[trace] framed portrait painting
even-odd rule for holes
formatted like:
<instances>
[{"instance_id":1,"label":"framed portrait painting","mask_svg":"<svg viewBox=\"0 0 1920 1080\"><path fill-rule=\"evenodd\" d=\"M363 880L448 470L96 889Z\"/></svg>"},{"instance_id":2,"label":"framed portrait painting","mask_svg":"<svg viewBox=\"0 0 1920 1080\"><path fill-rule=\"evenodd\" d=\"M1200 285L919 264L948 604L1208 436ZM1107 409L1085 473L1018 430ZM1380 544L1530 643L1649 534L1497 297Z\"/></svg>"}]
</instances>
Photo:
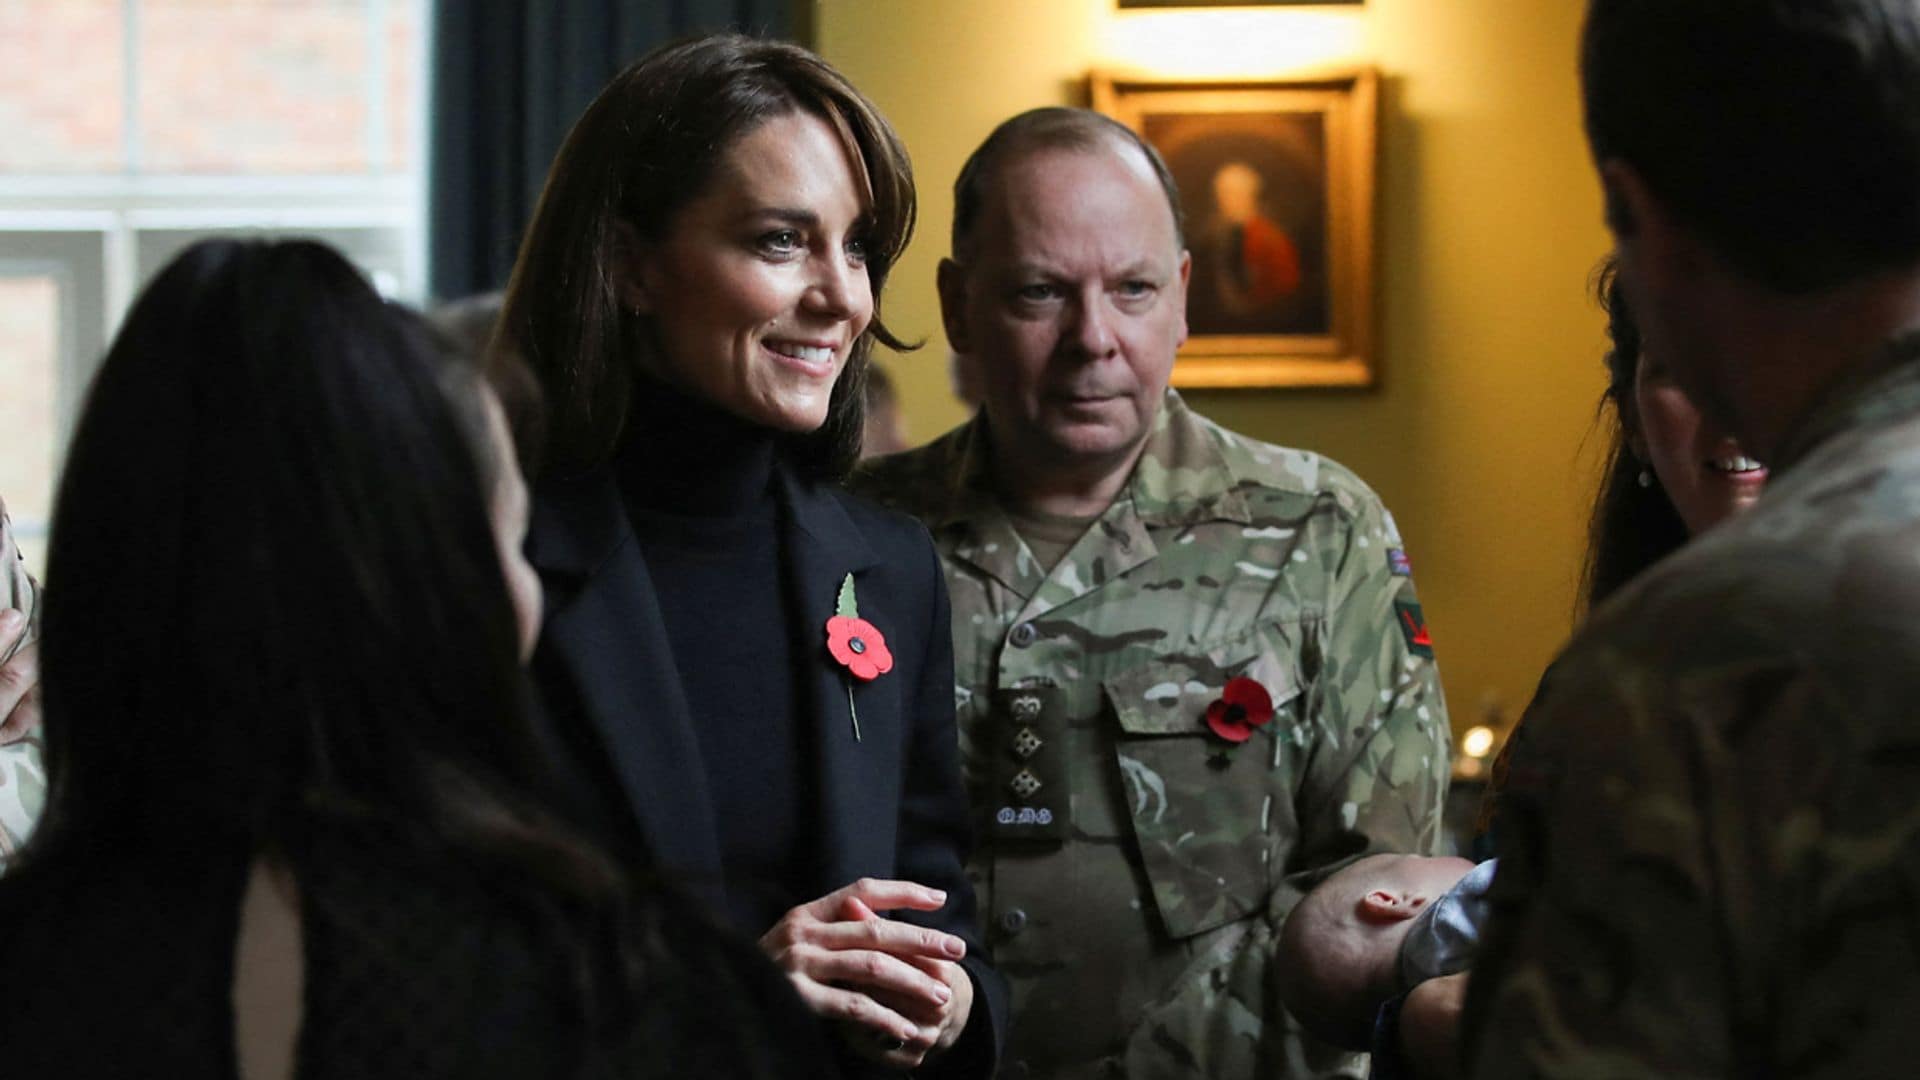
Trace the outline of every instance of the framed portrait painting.
<instances>
[{"instance_id":1,"label":"framed portrait painting","mask_svg":"<svg viewBox=\"0 0 1920 1080\"><path fill-rule=\"evenodd\" d=\"M1368 68L1279 81L1148 81L1097 73L1090 79L1094 107L1135 129L1163 155L1180 190L1186 238L1194 263L1188 293L1189 338L1173 370L1176 387L1366 387L1374 384L1374 304L1377 75Z\"/></svg>"}]
</instances>

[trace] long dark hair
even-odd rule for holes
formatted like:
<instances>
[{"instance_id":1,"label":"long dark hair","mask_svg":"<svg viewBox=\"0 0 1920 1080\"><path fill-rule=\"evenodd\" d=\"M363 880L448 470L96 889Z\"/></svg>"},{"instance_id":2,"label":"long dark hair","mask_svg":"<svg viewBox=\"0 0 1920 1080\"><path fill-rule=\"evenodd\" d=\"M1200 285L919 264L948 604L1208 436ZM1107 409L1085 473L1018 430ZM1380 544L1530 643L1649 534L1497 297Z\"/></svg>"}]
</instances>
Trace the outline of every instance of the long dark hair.
<instances>
[{"instance_id":1,"label":"long dark hair","mask_svg":"<svg viewBox=\"0 0 1920 1080\"><path fill-rule=\"evenodd\" d=\"M815 114L836 131L867 184L871 207L867 268L875 303L875 317L856 342L831 397L827 419L819 431L792 438L790 459L811 478L839 479L857 462L863 426L863 387L873 341L906 349L879 317L879 301L887 276L911 236L917 206L910 163L902 143L878 110L835 69L806 49L786 43L721 33L664 47L644 56L615 77L574 125L552 167L507 287L495 350L516 353L539 375L549 407L548 465L576 470L606 462L626 436L639 355L655 346L651 320L624 309L619 296L623 224L648 241L663 238L677 213L698 194L728 149L764 120L802 110Z\"/></svg>"},{"instance_id":2,"label":"long dark hair","mask_svg":"<svg viewBox=\"0 0 1920 1080\"><path fill-rule=\"evenodd\" d=\"M1638 574L1686 542L1689 533L1661 485L1641 486L1638 478L1647 465L1632 452L1631 439L1641 428L1635 397L1636 372L1643 344L1618 279L1617 259L1610 255L1595 269L1593 289L1608 314L1609 349L1604 357L1609 379L1599 406L1600 422L1608 427L1611 445L1589 526L1589 543L1583 567L1580 600L1583 611L1590 611Z\"/></svg>"},{"instance_id":3,"label":"long dark hair","mask_svg":"<svg viewBox=\"0 0 1920 1080\"><path fill-rule=\"evenodd\" d=\"M1632 452L1632 437L1642 430L1635 391L1637 370L1644 343L1619 281L1617 256L1609 254L1596 266L1592 280L1592 292L1607 313L1610 345L1604 359L1609 379L1598 406L1598 422L1605 426L1610 443L1602 478L1588 527L1589 541L1583 562L1576 616L1584 616L1642 572L1686 543L1690 534L1662 486L1639 484L1639 475L1649 467ZM1510 764L1524 728L1517 727L1508 734L1495 758L1476 824L1478 831L1487 832L1497 818Z\"/></svg>"},{"instance_id":4,"label":"long dark hair","mask_svg":"<svg viewBox=\"0 0 1920 1080\"><path fill-rule=\"evenodd\" d=\"M479 372L446 361L420 320L387 305L342 257L317 243L207 241L178 256L138 299L100 369L79 423L57 499L46 578L61 600L47 609L42 650L50 792L47 815L18 867L109 848L297 853L316 820L380 822L421 846L503 869L538 892L607 897L620 889L612 864L550 822L534 797L540 760L524 715L515 623L486 509L492 471L512 467L487 449Z\"/></svg>"}]
</instances>

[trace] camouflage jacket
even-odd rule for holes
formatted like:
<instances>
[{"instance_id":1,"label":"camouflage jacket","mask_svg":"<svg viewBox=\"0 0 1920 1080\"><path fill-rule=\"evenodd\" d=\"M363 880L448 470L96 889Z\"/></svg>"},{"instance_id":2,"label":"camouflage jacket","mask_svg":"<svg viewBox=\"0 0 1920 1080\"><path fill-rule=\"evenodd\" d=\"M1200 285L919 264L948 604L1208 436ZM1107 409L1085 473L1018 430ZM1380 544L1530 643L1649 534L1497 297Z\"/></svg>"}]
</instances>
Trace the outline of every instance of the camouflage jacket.
<instances>
[{"instance_id":1,"label":"camouflage jacket","mask_svg":"<svg viewBox=\"0 0 1920 1080\"><path fill-rule=\"evenodd\" d=\"M37 730L22 741L0 746L0 871L4 871L6 861L24 842L43 809L46 792L46 779L42 761L43 746ZM4 504L0 502L0 608L10 607L26 612L32 621L30 635L37 632L39 617L39 590L26 570L12 538ZM0 647L0 663L6 659L10 651Z\"/></svg>"},{"instance_id":2,"label":"camouflage jacket","mask_svg":"<svg viewBox=\"0 0 1920 1080\"><path fill-rule=\"evenodd\" d=\"M1791 440L1760 503L1657 566L1599 610L1550 671L1520 730L1498 821L1502 855L1485 946L1471 988L1466 1031L1480 1077L1912 1076L1912 1028L1920 1013L1920 586L1920 340L1914 340L1884 376L1833 398Z\"/></svg>"},{"instance_id":3,"label":"camouflage jacket","mask_svg":"<svg viewBox=\"0 0 1920 1080\"><path fill-rule=\"evenodd\" d=\"M921 450L872 462L855 486L924 520L942 555L953 604L958 714L964 766L981 842L972 866L1000 966L1014 984L1014 1028L1004 1076L1285 1077L1362 1072L1365 1059L1307 1041L1281 1009L1271 969L1279 924L1317 877L1363 850L1435 850L1448 767L1448 725L1427 638L1396 529L1375 495L1346 469L1313 454L1251 442L1204 420L1169 391L1144 454L1123 492L1050 573L1044 574L988 489L984 420L976 419ZM1236 747L1210 732L1204 715L1233 678L1255 679L1271 698L1273 719Z\"/></svg>"}]
</instances>

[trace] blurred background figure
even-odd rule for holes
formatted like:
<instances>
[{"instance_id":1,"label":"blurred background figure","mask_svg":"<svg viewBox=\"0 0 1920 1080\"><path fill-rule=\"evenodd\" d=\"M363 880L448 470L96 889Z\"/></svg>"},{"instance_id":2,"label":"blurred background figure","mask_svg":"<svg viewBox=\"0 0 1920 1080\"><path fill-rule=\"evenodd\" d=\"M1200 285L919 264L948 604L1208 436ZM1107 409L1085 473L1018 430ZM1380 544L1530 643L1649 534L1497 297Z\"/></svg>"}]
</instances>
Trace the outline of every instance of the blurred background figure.
<instances>
[{"instance_id":1,"label":"blurred background figure","mask_svg":"<svg viewBox=\"0 0 1920 1080\"><path fill-rule=\"evenodd\" d=\"M476 363L486 365L489 385L505 413L514 441L520 467L526 475L538 474L545 440L545 415L539 383L526 364L517 357L503 355L499 363L485 364L504 302L504 291L495 290L458 299L431 309L428 319L455 348Z\"/></svg>"},{"instance_id":2,"label":"blurred background figure","mask_svg":"<svg viewBox=\"0 0 1920 1080\"><path fill-rule=\"evenodd\" d=\"M45 619L47 730L52 786L46 818L0 887L0 1037L9 1076L215 1075L300 1076L793 1075L826 1054L815 1027L776 970L680 902L641 887L545 808L554 791L524 714L524 659L540 622L539 588L520 552L527 502L501 412L472 363L454 358L418 318L386 304L338 254L317 244L214 241L193 246L160 273L129 314L83 410L55 510L48 576L67 583Z\"/></svg>"},{"instance_id":3,"label":"blurred background figure","mask_svg":"<svg viewBox=\"0 0 1920 1080\"><path fill-rule=\"evenodd\" d=\"M861 455L862 459L902 451L911 446L893 381L877 363L869 367L864 388L865 400L865 413Z\"/></svg>"}]
</instances>

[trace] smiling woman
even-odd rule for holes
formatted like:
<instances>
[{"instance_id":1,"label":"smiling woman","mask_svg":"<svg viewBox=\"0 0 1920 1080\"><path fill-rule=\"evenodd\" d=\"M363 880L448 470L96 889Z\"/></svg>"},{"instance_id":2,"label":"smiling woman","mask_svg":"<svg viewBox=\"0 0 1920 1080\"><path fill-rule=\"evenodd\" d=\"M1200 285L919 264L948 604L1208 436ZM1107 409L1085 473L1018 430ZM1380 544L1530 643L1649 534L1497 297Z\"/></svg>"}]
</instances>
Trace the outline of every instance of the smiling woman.
<instances>
[{"instance_id":1,"label":"smiling woman","mask_svg":"<svg viewBox=\"0 0 1920 1080\"><path fill-rule=\"evenodd\" d=\"M1610 255L1595 269L1594 292L1608 315L1607 386L1601 401L1601 413L1611 420L1611 446L1589 527L1589 545L1582 577L1582 610L1594 608L1634 577L1696 535L1759 500L1769 472L1718 424L1704 415L1672 378L1663 362L1647 350L1618 279L1617 261Z\"/></svg>"},{"instance_id":2,"label":"smiling woman","mask_svg":"<svg viewBox=\"0 0 1920 1080\"><path fill-rule=\"evenodd\" d=\"M642 357L648 374L696 394L735 415L782 432L808 433L825 424L834 387L852 349L873 318L874 296L867 274L866 231L870 225L852 161L829 125L815 114L798 112L765 120L724 155L708 188L676 217L667 235L657 242L628 235L634 258L623 289L633 311L653 318L661 347Z\"/></svg>"},{"instance_id":3,"label":"smiling woman","mask_svg":"<svg viewBox=\"0 0 1920 1080\"><path fill-rule=\"evenodd\" d=\"M878 294L912 230L915 202L907 155L885 120L843 77L803 48L740 37L715 35L645 56L611 82L576 125L554 164L507 291L495 352L522 356L539 375L553 408L549 469L536 485L528 554L548 587L548 616L534 664L561 769L573 774L577 819L631 861L683 883L761 946L816 1015L833 1021L849 1072L913 1069L922 1076L990 1076L1004 1020L1004 986L984 959L964 867L968 826L956 756L947 601L935 553L921 527L837 489L860 450L867 357L875 341L902 347L878 318ZM830 652L830 634L850 618L861 622L861 663Z\"/></svg>"}]
</instances>

